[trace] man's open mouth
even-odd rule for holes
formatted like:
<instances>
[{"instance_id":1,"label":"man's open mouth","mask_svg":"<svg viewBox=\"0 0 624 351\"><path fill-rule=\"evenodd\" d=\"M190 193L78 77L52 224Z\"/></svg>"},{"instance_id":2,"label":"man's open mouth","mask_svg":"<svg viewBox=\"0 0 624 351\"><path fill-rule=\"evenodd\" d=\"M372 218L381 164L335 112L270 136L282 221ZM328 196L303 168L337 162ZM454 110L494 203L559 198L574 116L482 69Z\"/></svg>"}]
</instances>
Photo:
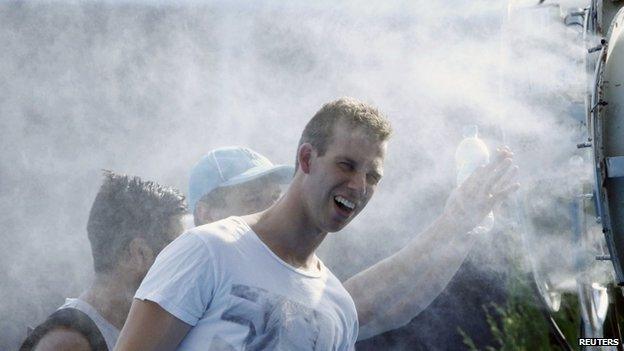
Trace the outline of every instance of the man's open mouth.
<instances>
[{"instance_id":1,"label":"man's open mouth","mask_svg":"<svg viewBox=\"0 0 624 351\"><path fill-rule=\"evenodd\" d=\"M339 209L347 213L350 213L354 211L356 206L354 202L351 201L340 195L338 195L334 197L334 202Z\"/></svg>"}]
</instances>

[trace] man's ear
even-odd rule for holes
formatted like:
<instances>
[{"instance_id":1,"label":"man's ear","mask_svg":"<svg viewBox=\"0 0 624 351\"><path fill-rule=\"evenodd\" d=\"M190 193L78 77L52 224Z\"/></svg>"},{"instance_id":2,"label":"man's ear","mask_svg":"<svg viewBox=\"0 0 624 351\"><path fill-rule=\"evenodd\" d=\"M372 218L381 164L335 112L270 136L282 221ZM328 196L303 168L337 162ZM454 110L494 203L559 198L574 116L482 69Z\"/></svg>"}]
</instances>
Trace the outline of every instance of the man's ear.
<instances>
[{"instance_id":1,"label":"man's ear","mask_svg":"<svg viewBox=\"0 0 624 351\"><path fill-rule=\"evenodd\" d=\"M309 143L304 143L299 147L297 156L299 163L301 169L304 174L309 174L312 158L313 158L314 150L313 146Z\"/></svg>"},{"instance_id":2,"label":"man's ear","mask_svg":"<svg viewBox=\"0 0 624 351\"><path fill-rule=\"evenodd\" d=\"M154 252L145 239L140 237L135 237L130 243L128 247L129 257L129 263L133 266L131 267L141 271L149 269L155 258Z\"/></svg>"},{"instance_id":3,"label":"man's ear","mask_svg":"<svg viewBox=\"0 0 624 351\"><path fill-rule=\"evenodd\" d=\"M199 200L196 204L194 214L194 222L196 226L197 226L213 222L212 218L213 218L210 210L210 206L209 206L205 203Z\"/></svg>"}]
</instances>

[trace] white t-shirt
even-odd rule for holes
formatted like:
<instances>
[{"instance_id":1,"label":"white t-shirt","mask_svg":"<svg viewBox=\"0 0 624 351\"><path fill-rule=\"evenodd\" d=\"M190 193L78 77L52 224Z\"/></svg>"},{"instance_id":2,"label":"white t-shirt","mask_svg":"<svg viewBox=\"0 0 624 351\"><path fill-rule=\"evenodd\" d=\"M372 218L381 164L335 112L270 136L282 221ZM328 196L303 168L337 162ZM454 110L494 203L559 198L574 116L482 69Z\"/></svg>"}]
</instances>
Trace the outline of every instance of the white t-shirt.
<instances>
[{"instance_id":1,"label":"white t-shirt","mask_svg":"<svg viewBox=\"0 0 624 351\"><path fill-rule=\"evenodd\" d=\"M179 346L179 350L352 350L358 334L357 314L353 300L335 276L318 259L320 271L312 272L290 266L271 251L240 217L231 217L224 220L191 229L183 234L164 249L158 257L135 294L135 298L153 301L179 319L193 327Z\"/></svg>"}]
</instances>

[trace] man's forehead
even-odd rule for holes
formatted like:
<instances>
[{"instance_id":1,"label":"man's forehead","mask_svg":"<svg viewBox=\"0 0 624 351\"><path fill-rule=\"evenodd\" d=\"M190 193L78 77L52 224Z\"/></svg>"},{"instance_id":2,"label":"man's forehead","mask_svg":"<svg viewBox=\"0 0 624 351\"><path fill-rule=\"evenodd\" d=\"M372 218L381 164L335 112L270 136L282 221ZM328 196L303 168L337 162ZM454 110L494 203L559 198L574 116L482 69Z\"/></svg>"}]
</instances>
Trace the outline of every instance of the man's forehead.
<instances>
[{"instance_id":1,"label":"man's forehead","mask_svg":"<svg viewBox=\"0 0 624 351\"><path fill-rule=\"evenodd\" d=\"M381 158L375 162L382 162L386 151L387 141L381 140L373 133L362 127L349 127L343 124L342 127L335 129L331 141L328 146L328 149L334 149L333 151L338 154L344 153L353 154L354 152L364 155L369 155L375 158Z\"/></svg>"},{"instance_id":2,"label":"man's forehead","mask_svg":"<svg viewBox=\"0 0 624 351\"><path fill-rule=\"evenodd\" d=\"M386 143L386 140L380 140L379 136L373 131L365 126L353 124L346 121L337 121L333 128L330 145L341 140L345 140L357 142L363 142L380 145Z\"/></svg>"},{"instance_id":3,"label":"man's forehead","mask_svg":"<svg viewBox=\"0 0 624 351\"><path fill-rule=\"evenodd\" d=\"M371 137L372 133L365 126L355 124L351 122L344 120L339 120L334 123L332 132L333 136L339 136L346 137L344 136L359 137Z\"/></svg>"}]
</instances>

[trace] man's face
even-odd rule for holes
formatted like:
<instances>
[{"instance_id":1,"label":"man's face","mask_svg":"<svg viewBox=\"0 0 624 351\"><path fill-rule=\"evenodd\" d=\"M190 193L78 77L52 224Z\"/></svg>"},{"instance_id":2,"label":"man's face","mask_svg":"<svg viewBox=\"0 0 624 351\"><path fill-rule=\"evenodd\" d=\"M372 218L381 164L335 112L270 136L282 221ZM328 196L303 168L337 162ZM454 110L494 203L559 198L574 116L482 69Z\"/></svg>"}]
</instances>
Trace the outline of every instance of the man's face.
<instances>
[{"instance_id":1,"label":"man's face","mask_svg":"<svg viewBox=\"0 0 624 351\"><path fill-rule=\"evenodd\" d=\"M199 218L200 225L219 220L234 215L241 216L259 212L265 210L277 201L281 194L281 190L280 185L274 177L268 176L240 184L215 190L220 192L218 198L223 199L217 204L203 204L206 208L210 215L205 218Z\"/></svg>"},{"instance_id":2,"label":"man's face","mask_svg":"<svg viewBox=\"0 0 624 351\"><path fill-rule=\"evenodd\" d=\"M327 147L326 153L320 157L313 151L310 164L310 172L306 176L304 188L304 197L311 215L310 218L322 232L332 232L339 231L355 217L366 205L371 198L383 173L383 163L388 142L376 140L359 128L354 128L343 122L338 122L335 126L331 143Z\"/></svg>"}]
</instances>

